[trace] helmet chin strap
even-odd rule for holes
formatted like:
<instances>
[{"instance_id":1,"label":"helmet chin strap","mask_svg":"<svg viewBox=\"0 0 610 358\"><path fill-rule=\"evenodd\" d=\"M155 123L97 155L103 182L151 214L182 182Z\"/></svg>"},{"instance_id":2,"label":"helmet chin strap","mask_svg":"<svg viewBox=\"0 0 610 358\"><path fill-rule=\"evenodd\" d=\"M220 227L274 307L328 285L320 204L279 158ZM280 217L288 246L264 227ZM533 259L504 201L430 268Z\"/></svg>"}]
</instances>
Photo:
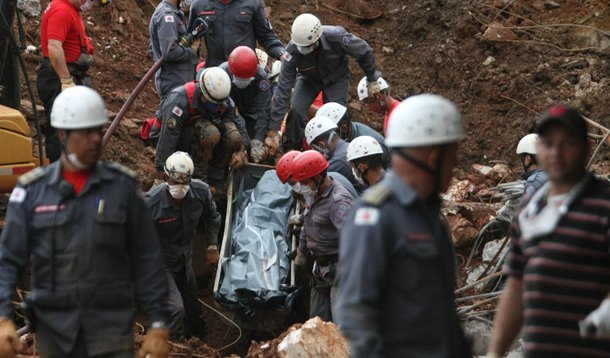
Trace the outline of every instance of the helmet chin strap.
<instances>
[{"instance_id":1,"label":"helmet chin strap","mask_svg":"<svg viewBox=\"0 0 610 358\"><path fill-rule=\"evenodd\" d=\"M446 150L446 145L441 146L439 155L437 159L437 165L435 170L420 160L407 153L400 148L395 149L392 152L397 154L417 167L428 173L434 179L433 193L432 193L434 197L438 197L440 193L440 185L442 165L443 163Z\"/></svg>"},{"instance_id":2,"label":"helmet chin strap","mask_svg":"<svg viewBox=\"0 0 610 358\"><path fill-rule=\"evenodd\" d=\"M75 153L71 153L68 148L67 140L68 132L66 132L64 139L60 142L62 150L66 155L66 157L72 166L79 170L84 170L89 168L90 167L84 164L80 161Z\"/></svg>"}]
</instances>

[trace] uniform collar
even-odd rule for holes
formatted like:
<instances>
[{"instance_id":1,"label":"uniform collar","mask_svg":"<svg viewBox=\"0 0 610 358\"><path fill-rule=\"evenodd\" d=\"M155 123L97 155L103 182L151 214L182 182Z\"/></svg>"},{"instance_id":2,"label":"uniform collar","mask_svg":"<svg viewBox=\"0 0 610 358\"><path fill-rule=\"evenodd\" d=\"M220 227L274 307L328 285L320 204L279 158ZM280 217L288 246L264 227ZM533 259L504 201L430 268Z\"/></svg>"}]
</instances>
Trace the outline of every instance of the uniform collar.
<instances>
[{"instance_id":1,"label":"uniform collar","mask_svg":"<svg viewBox=\"0 0 610 358\"><path fill-rule=\"evenodd\" d=\"M331 177L331 184L327 189L327 190L323 192L320 196L320 199L317 200L320 200L322 198L328 197L332 191L335 185L334 181Z\"/></svg>"},{"instance_id":2,"label":"uniform collar","mask_svg":"<svg viewBox=\"0 0 610 358\"><path fill-rule=\"evenodd\" d=\"M108 169L100 162L98 161L92 168L90 177L89 181L92 183L96 183L102 180L111 180L113 177L113 173ZM50 165L49 166L49 177L50 179L47 183L47 185L53 186L58 184L63 178L61 160L58 160Z\"/></svg>"},{"instance_id":3,"label":"uniform collar","mask_svg":"<svg viewBox=\"0 0 610 358\"><path fill-rule=\"evenodd\" d=\"M394 196L398 199L399 203L405 206L411 204L417 200L417 194L415 190L405 183L393 172L390 172L385 175L380 184L385 185L391 190Z\"/></svg>"}]
</instances>

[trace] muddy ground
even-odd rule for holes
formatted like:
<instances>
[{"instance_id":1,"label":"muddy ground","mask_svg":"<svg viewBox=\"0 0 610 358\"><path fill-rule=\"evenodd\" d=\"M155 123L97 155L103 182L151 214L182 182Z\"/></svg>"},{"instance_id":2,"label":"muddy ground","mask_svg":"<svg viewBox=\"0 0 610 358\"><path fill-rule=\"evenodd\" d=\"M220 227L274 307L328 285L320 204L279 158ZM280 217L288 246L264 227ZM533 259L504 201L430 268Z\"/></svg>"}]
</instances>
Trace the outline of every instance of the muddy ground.
<instances>
[{"instance_id":1,"label":"muddy ground","mask_svg":"<svg viewBox=\"0 0 610 358\"><path fill-rule=\"evenodd\" d=\"M518 174L520 169L514 150L519 139L530 130L537 115L554 101L566 102L580 109L587 117L609 127L610 99L605 93L610 82L610 10L605 1L587 0L546 1L542 0L425 0L413 1L391 0L354 0L347 2L339 0L266 0L272 24L282 39L288 40L291 22L299 13L310 12L319 16L324 24L338 24L367 40L373 49L384 78L389 82L393 96L400 98L423 92L439 93L455 101L462 111L468 135L462 144L459 177L465 180L471 164L505 162ZM153 62L149 54L148 22L157 2L153 0L115 0L112 6L86 14L87 30L96 48L95 63L91 72L95 88L102 93L110 110L116 113ZM138 171L144 190L152 184L154 151L137 137L139 122L153 115L158 103L158 98L151 81L127 114L127 119L106 148L105 158L118 161ZM383 116L362 109L355 92L356 83L363 75L356 62L352 61L352 79L350 108L354 117L376 129L381 130ZM209 315L212 334L207 343L217 349L231 342L237 336L226 323L206 310ZM39 46L39 18L25 19L27 45ZM595 167L599 174L608 172L608 150L604 145L595 158ZM26 54L30 80L34 83L38 55ZM201 278L202 295L211 304L211 276ZM1 215L7 197L0 197ZM48 0L42 0L43 10Z\"/></svg>"}]
</instances>

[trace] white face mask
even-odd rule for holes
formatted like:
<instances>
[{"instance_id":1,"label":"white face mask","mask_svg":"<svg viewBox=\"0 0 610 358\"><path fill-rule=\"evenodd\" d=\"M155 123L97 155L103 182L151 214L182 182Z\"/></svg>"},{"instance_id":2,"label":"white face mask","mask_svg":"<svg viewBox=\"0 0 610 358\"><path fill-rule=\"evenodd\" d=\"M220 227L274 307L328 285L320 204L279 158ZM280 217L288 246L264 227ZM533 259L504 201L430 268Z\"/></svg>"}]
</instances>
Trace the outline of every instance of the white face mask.
<instances>
[{"instance_id":1,"label":"white face mask","mask_svg":"<svg viewBox=\"0 0 610 358\"><path fill-rule=\"evenodd\" d=\"M300 182L295 183L297 184L291 185L292 191L293 191L298 194L299 194L303 193L301 191L301 187Z\"/></svg>"},{"instance_id":2,"label":"white face mask","mask_svg":"<svg viewBox=\"0 0 610 358\"><path fill-rule=\"evenodd\" d=\"M356 181L362 185L365 185L364 181L361 176L358 170L357 170L353 167L352 166L352 171L354 178L355 176Z\"/></svg>"},{"instance_id":3,"label":"white face mask","mask_svg":"<svg viewBox=\"0 0 610 358\"><path fill-rule=\"evenodd\" d=\"M297 46L297 50L303 55L307 55L313 52L317 45L313 44L309 46Z\"/></svg>"},{"instance_id":4,"label":"white face mask","mask_svg":"<svg viewBox=\"0 0 610 358\"><path fill-rule=\"evenodd\" d=\"M80 11L83 12L87 12L91 10L95 4L95 0L87 0L85 3L80 6Z\"/></svg>"},{"instance_id":5,"label":"white face mask","mask_svg":"<svg viewBox=\"0 0 610 358\"><path fill-rule=\"evenodd\" d=\"M169 187L170 194L173 198L178 199L183 199L187 193L190 187L188 184L178 184L174 185L168 185Z\"/></svg>"},{"instance_id":6,"label":"white face mask","mask_svg":"<svg viewBox=\"0 0 610 358\"><path fill-rule=\"evenodd\" d=\"M71 153L67 155L67 157L69 161L76 169L81 170L88 169L86 168L90 167L82 163L74 153Z\"/></svg>"},{"instance_id":7,"label":"white face mask","mask_svg":"<svg viewBox=\"0 0 610 358\"><path fill-rule=\"evenodd\" d=\"M234 77L233 80L233 82L237 88L242 89L243 89L250 85L254 78L249 78L243 79L245 78Z\"/></svg>"}]
</instances>

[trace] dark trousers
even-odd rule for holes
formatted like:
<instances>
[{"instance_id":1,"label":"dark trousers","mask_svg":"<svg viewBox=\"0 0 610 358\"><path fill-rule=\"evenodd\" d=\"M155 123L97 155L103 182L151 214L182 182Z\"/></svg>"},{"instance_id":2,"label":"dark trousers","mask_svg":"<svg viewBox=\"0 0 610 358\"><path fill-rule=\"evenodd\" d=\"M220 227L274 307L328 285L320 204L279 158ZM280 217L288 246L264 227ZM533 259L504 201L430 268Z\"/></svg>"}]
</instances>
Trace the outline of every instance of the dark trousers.
<instances>
[{"instance_id":1,"label":"dark trousers","mask_svg":"<svg viewBox=\"0 0 610 358\"><path fill-rule=\"evenodd\" d=\"M61 82L57 74L48 59L43 59L40 65L37 78L37 89L39 97L42 101L46 116L47 122L44 133L45 135L45 145L46 157L52 162L58 160L61 154L61 149L59 140L56 131L51 125L51 111L55 99L61 92ZM73 79L76 85L85 85L91 87L91 82L89 76L85 74L82 76L77 76L73 74Z\"/></svg>"},{"instance_id":2,"label":"dark trousers","mask_svg":"<svg viewBox=\"0 0 610 358\"><path fill-rule=\"evenodd\" d=\"M77 338L72 349L67 354L58 347L57 342L53 341L50 336L46 335L44 329L36 331L39 345L39 353L41 357L50 358L85 358L89 357L94 358L134 358L134 348L126 350L118 350L102 354L94 355L89 354L87 350L86 344L82 330L78 334Z\"/></svg>"},{"instance_id":3,"label":"dark trousers","mask_svg":"<svg viewBox=\"0 0 610 358\"><path fill-rule=\"evenodd\" d=\"M186 338L197 337L203 340L205 336L206 324L202 315L201 306L198 300L195 282L193 277L190 281L184 268L179 273L167 272L169 287L169 295L170 317L169 321L170 335L170 339L175 340L184 337Z\"/></svg>"}]
</instances>

